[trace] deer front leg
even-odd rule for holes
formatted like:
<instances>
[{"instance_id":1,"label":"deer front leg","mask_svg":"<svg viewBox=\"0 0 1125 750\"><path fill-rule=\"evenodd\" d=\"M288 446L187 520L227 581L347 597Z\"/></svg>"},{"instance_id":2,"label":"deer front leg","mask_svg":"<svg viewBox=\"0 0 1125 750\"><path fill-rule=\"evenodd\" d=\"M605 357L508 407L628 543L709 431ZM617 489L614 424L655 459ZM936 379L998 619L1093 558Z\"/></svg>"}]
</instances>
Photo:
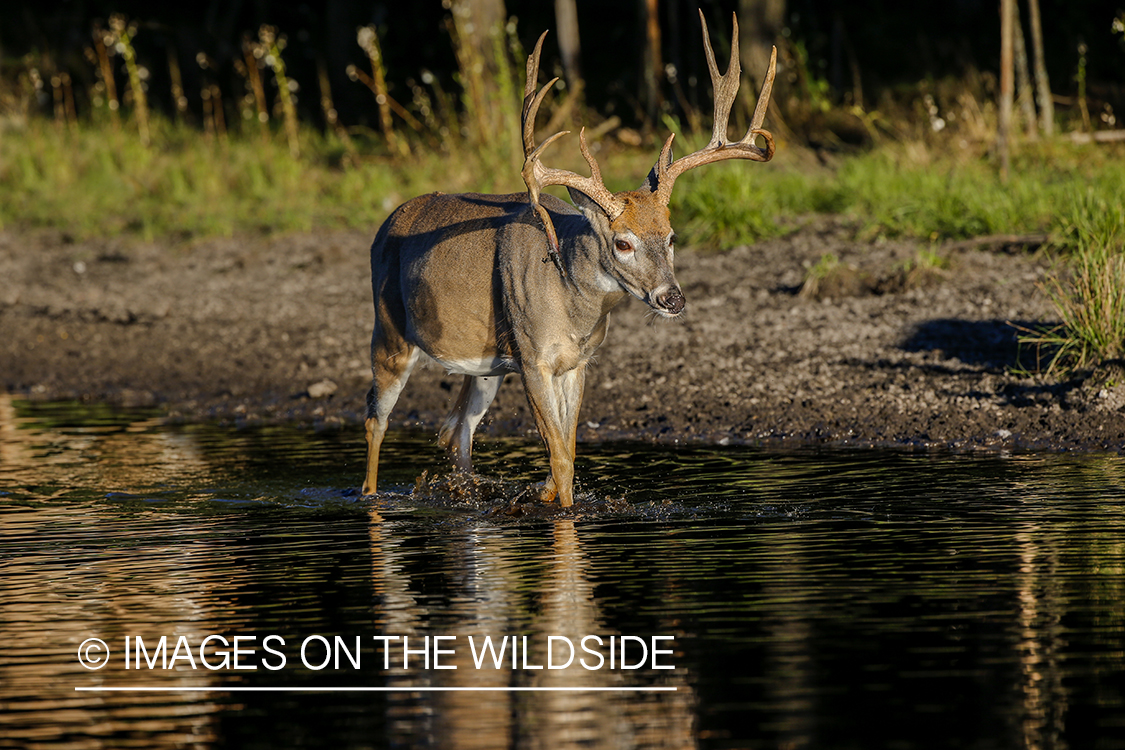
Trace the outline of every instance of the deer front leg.
<instances>
[{"instance_id":1,"label":"deer front leg","mask_svg":"<svg viewBox=\"0 0 1125 750\"><path fill-rule=\"evenodd\" d=\"M366 474L362 489L364 495L374 494L376 490L380 449L389 423L389 416L418 359L419 349L398 338L392 343L383 339L377 330L372 343L372 386L367 397L367 415L365 426L367 447Z\"/></svg>"},{"instance_id":2,"label":"deer front leg","mask_svg":"<svg viewBox=\"0 0 1125 750\"><path fill-rule=\"evenodd\" d=\"M547 446L551 469L551 473L540 496L542 502L552 502L557 495L561 506L567 507L573 504L573 484L577 421L583 393L585 374L583 365L556 375L547 367L542 365L525 369L523 373L528 399L535 417L538 429Z\"/></svg>"}]
</instances>

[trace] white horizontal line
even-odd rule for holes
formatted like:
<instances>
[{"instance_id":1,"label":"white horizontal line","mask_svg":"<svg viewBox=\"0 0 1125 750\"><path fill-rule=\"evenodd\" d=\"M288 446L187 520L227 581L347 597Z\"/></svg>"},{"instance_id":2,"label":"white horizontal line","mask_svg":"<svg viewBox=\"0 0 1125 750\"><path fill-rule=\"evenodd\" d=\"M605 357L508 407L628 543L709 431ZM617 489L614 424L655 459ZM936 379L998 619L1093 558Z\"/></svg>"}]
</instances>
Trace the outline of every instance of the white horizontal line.
<instances>
[{"instance_id":1,"label":"white horizontal line","mask_svg":"<svg viewBox=\"0 0 1125 750\"><path fill-rule=\"evenodd\" d=\"M333 687L262 687L240 686L186 687L110 686L92 686L88 687L75 687L75 691L105 692L110 691L169 692L583 692L676 692L678 687L443 687L421 686L385 687L349 687L345 686Z\"/></svg>"}]
</instances>

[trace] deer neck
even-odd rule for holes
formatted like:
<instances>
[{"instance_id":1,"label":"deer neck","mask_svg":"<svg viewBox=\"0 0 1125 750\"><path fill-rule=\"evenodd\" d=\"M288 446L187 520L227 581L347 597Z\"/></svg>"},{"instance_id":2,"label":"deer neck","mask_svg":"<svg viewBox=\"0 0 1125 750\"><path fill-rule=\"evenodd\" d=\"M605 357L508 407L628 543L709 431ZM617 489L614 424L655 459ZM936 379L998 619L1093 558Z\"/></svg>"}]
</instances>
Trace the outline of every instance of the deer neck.
<instances>
[{"instance_id":1,"label":"deer neck","mask_svg":"<svg viewBox=\"0 0 1125 750\"><path fill-rule=\"evenodd\" d=\"M568 216L559 222L561 243L560 252L566 277L560 280L574 291L574 305L578 306L598 320L602 319L628 295L610 272L605 259L610 251L609 244L612 240L600 232L581 215L577 214Z\"/></svg>"}]
</instances>

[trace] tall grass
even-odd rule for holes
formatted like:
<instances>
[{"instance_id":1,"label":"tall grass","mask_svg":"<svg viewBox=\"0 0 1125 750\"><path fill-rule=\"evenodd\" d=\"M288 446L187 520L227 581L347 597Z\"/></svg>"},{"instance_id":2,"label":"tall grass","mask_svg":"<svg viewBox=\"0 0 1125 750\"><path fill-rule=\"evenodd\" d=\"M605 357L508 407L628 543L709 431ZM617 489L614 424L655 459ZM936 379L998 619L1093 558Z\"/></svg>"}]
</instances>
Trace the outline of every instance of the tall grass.
<instances>
[{"instance_id":1,"label":"tall grass","mask_svg":"<svg viewBox=\"0 0 1125 750\"><path fill-rule=\"evenodd\" d=\"M148 237L292 231L334 227L371 229L404 199L427 191L519 192L523 187L511 150L461 147L445 152L420 143L403 157L369 145L353 158L337 133L300 127L300 158L293 157L290 136L277 133L263 141L252 127L223 139L209 138L190 126L151 117L152 145L146 148L133 131L101 121L64 129L38 119L0 137L0 226L55 227L79 236L139 232ZM1125 163L1118 149L1075 146L1031 146L1013 165L1010 183L1004 187L984 159L953 158L933 153L918 154L918 146L894 144L843 159L835 168L796 169L787 165L784 144L771 164L728 162L689 172L677 183L672 216L686 245L727 247L787 233L813 215L836 214L851 218L863 237L910 236L940 241L1000 233L1049 232L1059 247L1078 247L1089 232L1092 200L1110 214L1125 203ZM604 148L599 156L611 190L634 188L649 167L652 153ZM555 148L557 165L583 171L572 136Z\"/></svg>"},{"instance_id":2,"label":"tall grass","mask_svg":"<svg viewBox=\"0 0 1125 750\"><path fill-rule=\"evenodd\" d=\"M461 101L459 109L431 76L425 86L411 83L413 113L388 94L375 28L362 29L356 40L372 64L371 76L352 65L349 74L373 88L383 134L371 140L336 123L326 134L297 122L281 56L284 37L265 25L244 70L257 110L229 128L224 123L221 93L213 81L205 92L212 114L202 131L148 113L130 42L138 27L115 15L112 33L95 29L93 60L101 77L91 93L90 102L102 102L77 123L64 107L56 107L55 123L44 117L10 118L0 140L0 226L57 228L79 236L136 232L146 237L185 236L341 228L373 229L401 201L425 191L522 191L519 122L522 54L512 24L493 29L484 48L471 43L467 17L454 6L447 26L460 66ZM678 184L671 209L685 244L723 248L791 232L811 216L829 214L848 216L863 237L910 236L939 241L993 234L1050 233L1057 247L1075 249L1077 259L1120 243L1094 223L1099 211L1119 215L1125 200L1125 150L1118 146L1087 147L1056 142L1024 143L1014 157L1009 184L1001 184L984 142L991 130L975 99L963 93L959 132L933 127L821 166L798 148L782 142L772 163L729 162L688 173ZM608 140L595 145L610 189L632 189L646 173L659 148L655 138L646 152L615 148ZM274 67L282 129L272 128L258 69L266 59ZM111 56L122 47L132 94L123 104L116 96ZM584 172L572 135L550 153L555 165ZM700 147L708 137L665 118L683 151ZM324 112L334 114L328 89L321 84ZM1061 281L1050 289L1057 300L1065 297ZM395 132L394 116L412 128ZM928 93L931 120L937 107ZM123 115L136 127L120 127Z\"/></svg>"},{"instance_id":3,"label":"tall grass","mask_svg":"<svg viewBox=\"0 0 1125 750\"><path fill-rule=\"evenodd\" d=\"M325 74L321 76L322 107L332 127L325 133L297 121L294 96L297 86L287 75L281 54L286 38L271 26L261 26L258 43L244 40L245 59L235 66L252 94L242 97L243 121L227 116L221 91L208 72L201 95L204 101L203 128L195 129L178 116L174 123L148 111L131 42L138 27L119 14L111 19L112 33L96 27L89 55L100 77L89 93L90 109L79 117L57 105L54 122L34 111L43 76L33 65L16 81L0 79L0 227L51 227L79 236L138 233L146 237L275 232L339 227L372 230L397 204L418 193L433 191L513 192L524 187L519 172L522 153L519 125L522 57L513 22L493 29L486 50L472 45L463 5L455 3L448 30L462 68L458 79L463 88L459 109L434 78L421 71L427 87L411 83L414 107L421 120L387 94L375 27L362 28L356 40L373 65L371 76L351 65L348 71L353 80L365 80L376 95L383 132L380 136L365 128L348 129L336 121ZM279 129L272 124L259 68L273 69ZM122 102L117 95L113 58L122 53L133 95ZM412 142L395 133L391 113L413 127ZM214 71L215 63L201 53L197 59L204 71ZM48 69L54 63L45 56L38 64ZM54 85L57 100L64 89ZM135 126L121 127L125 117Z\"/></svg>"},{"instance_id":4,"label":"tall grass","mask_svg":"<svg viewBox=\"0 0 1125 750\"><path fill-rule=\"evenodd\" d=\"M862 237L909 236L941 241L995 234L1051 233L1058 244L1073 247L1075 235L1068 229L1083 210L1080 197L1090 193L1108 205L1125 205L1125 161L1120 148L1095 150L1087 147L1059 144L1028 144L1013 165L1010 183L1003 186L987 159L932 151L920 143L885 145L872 151L844 158L837 167L798 171L785 167L783 149L771 164L730 164L690 173L678 184L673 206L686 235L693 242L723 246L754 241L788 231L806 215L841 214L852 219Z\"/></svg>"},{"instance_id":5,"label":"tall grass","mask_svg":"<svg viewBox=\"0 0 1125 750\"><path fill-rule=\"evenodd\" d=\"M1049 351L1047 372L1080 370L1111 360L1125 359L1125 217L1120 202L1111 205L1090 190L1074 198L1067 225L1062 232L1072 249L1046 278L1042 287L1055 306L1061 321L1059 325L1028 332L1019 339L1023 345Z\"/></svg>"},{"instance_id":6,"label":"tall grass","mask_svg":"<svg viewBox=\"0 0 1125 750\"><path fill-rule=\"evenodd\" d=\"M370 151L342 167L345 149L336 135L300 128L301 158L293 158L290 139L278 133L264 142L253 132L209 139L190 127L152 117L152 147L145 147L133 132L103 124L85 124L68 132L34 121L24 129L6 132L0 140L0 227L60 229L77 237L137 233L147 238L226 235L248 232L276 233L327 228L375 229L395 206L416 194L436 190L514 191L523 185L517 169L499 165L487 155L472 154L451 160L448 155L431 152L417 158L396 158Z\"/></svg>"}]
</instances>

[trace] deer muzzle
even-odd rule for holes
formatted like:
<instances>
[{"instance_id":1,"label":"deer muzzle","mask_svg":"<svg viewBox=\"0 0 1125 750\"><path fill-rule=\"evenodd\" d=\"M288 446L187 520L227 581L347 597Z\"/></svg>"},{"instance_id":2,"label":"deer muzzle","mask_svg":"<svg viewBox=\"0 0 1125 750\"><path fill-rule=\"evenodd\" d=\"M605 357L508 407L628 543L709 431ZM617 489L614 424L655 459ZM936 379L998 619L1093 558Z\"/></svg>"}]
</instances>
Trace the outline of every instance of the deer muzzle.
<instances>
[{"instance_id":1,"label":"deer muzzle","mask_svg":"<svg viewBox=\"0 0 1125 750\"><path fill-rule=\"evenodd\" d=\"M657 311L671 316L679 315L684 309L686 304L686 300L681 290L678 286L672 286L671 288L655 296L654 300Z\"/></svg>"}]
</instances>

